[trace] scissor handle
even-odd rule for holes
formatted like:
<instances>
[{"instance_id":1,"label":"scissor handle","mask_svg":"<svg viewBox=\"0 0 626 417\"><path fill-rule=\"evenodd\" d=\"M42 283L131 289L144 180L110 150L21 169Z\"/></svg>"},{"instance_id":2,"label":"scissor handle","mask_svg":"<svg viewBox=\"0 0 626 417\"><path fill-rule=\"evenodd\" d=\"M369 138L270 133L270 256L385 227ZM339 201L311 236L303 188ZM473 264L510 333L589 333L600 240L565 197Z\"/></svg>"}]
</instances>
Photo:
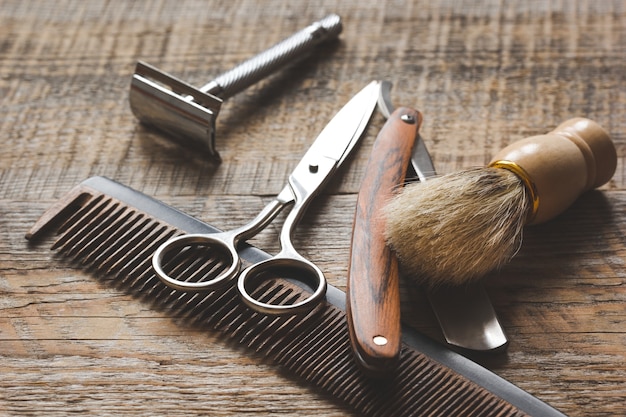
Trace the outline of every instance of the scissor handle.
<instances>
[{"instance_id":1,"label":"scissor handle","mask_svg":"<svg viewBox=\"0 0 626 417\"><path fill-rule=\"evenodd\" d=\"M237 286L243 301L247 306L261 313L274 316L304 314L312 310L324 299L327 288L327 283L323 273L316 265L295 253L286 254L282 252L276 256L246 268L239 276ZM262 301L252 296L252 290L259 287L262 282L280 277L291 279L304 283L313 288L313 292L306 299L290 304L274 304Z\"/></svg>"},{"instance_id":2,"label":"scissor handle","mask_svg":"<svg viewBox=\"0 0 626 417\"><path fill-rule=\"evenodd\" d=\"M215 290L230 282L239 272L241 265L241 260L236 248L240 241L245 241L263 230L278 214L285 207L293 202L294 198L289 186L286 186L277 197L268 203L254 219L245 225L233 230L211 234L189 234L178 236L167 241L159 247L152 257L152 262L155 273L163 283L177 290L196 292ZM182 250L201 247L210 248L213 255L223 262L211 269L211 273L218 271L217 275L207 280L178 279L173 277L164 269L165 258L182 254ZM202 268L197 270L197 274L202 274ZM226 265L226 269L220 272L220 270ZM191 255L185 259L195 257Z\"/></svg>"},{"instance_id":3,"label":"scissor handle","mask_svg":"<svg viewBox=\"0 0 626 417\"><path fill-rule=\"evenodd\" d=\"M217 233L215 234L188 234L179 236L171 239L162 244L155 252L152 258L153 269L160 280L165 284L172 288L183 291L191 291L195 292L216 290L227 284L236 276L240 269L241 262L234 243L232 233ZM219 274L211 279L204 281L187 281L175 278L165 271L165 264L166 260L182 253L185 248L198 248L201 247L210 247L212 255L218 255L221 262L227 265L226 270L219 272Z\"/></svg>"},{"instance_id":4,"label":"scissor handle","mask_svg":"<svg viewBox=\"0 0 626 417\"><path fill-rule=\"evenodd\" d=\"M293 246L291 238L298 222L321 184L317 178L310 182L308 165L306 159L302 160L290 177L287 189L294 198L295 204L285 219L280 235L280 241L281 251L273 257L248 267L240 275L238 281L238 290L245 304L256 311L269 315L292 315L306 313L314 309L325 296L327 288L327 283L323 272L314 264L299 254ZM292 303L272 304L253 297L251 289L259 288L259 284L276 278L288 278L305 284L314 290L312 294L303 300ZM320 171L326 169L325 178L336 168L336 163L320 167Z\"/></svg>"}]
</instances>

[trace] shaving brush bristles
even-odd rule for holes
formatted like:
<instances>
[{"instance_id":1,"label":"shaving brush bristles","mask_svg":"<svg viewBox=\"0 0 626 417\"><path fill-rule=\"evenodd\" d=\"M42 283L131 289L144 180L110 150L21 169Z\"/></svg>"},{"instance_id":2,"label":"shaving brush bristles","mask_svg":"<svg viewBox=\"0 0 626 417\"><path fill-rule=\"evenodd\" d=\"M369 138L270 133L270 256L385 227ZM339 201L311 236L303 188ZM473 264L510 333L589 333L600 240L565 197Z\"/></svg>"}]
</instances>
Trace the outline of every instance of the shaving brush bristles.
<instances>
[{"instance_id":1,"label":"shaving brush bristles","mask_svg":"<svg viewBox=\"0 0 626 417\"><path fill-rule=\"evenodd\" d=\"M450 174L407 185L385 206L386 239L399 258L403 271L411 278L422 284L433 287L444 285L460 285L481 277L490 271L498 268L513 257L521 244L523 228L529 213L530 197L520 178L506 169L494 168L477 168Z\"/></svg>"},{"instance_id":2,"label":"shaving brush bristles","mask_svg":"<svg viewBox=\"0 0 626 417\"><path fill-rule=\"evenodd\" d=\"M516 252L521 244L522 230L526 224L539 224L554 218L565 210L584 192L603 185L611 179L617 167L617 152L609 134L594 121L583 118L575 118L566 121L547 134L530 137L512 143L496 154L487 167L463 171L408 185L389 203L384 211L386 226L386 240L395 251L404 270L417 281L432 286L463 284L478 278L508 261Z\"/></svg>"}]
</instances>

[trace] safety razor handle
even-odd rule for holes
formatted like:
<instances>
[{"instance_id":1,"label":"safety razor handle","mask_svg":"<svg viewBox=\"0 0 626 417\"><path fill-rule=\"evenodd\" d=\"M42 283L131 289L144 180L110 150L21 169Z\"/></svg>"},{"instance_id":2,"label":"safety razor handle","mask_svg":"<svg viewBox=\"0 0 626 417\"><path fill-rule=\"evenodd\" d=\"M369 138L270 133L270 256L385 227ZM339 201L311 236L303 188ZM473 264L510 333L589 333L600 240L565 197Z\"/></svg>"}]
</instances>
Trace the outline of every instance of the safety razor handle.
<instances>
[{"instance_id":1,"label":"safety razor handle","mask_svg":"<svg viewBox=\"0 0 626 417\"><path fill-rule=\"evenodd\" d=\"M342 30L342 24L340 16L331 14L301 30L282 41L224 73L200 88L202 92L212 94L225 100L233 96L287 64L304 57L317 45L327 40L337 37Z\"/></svg>"},{"instance_id":2,"label":"safety razor handle","mask_svg":"<svg viewBox=\"0 0 626 417\"><path fill-rule=\"evenodd\" d=\"M355 357L362 368L372 374L383 374L392 370L399 357L401 345L400 300L398 260L386 244L384 237L385 221L381 211L393 194L394 190L404 182L414 145L421 122L421 114L415 110L404 107L394 111L380 132L374 144L357 200L357 205L355 213L347 287L347 314L350 337Z\"/></svg>"}]
</instances>

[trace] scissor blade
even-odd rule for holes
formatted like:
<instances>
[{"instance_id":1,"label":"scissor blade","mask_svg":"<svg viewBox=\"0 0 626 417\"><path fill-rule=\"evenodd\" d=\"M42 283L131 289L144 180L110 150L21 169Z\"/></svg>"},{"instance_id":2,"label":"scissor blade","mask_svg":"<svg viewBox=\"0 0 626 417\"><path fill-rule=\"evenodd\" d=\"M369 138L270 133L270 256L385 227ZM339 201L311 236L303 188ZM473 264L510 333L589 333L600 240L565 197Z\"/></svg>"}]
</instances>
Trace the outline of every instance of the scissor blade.
<instances>
[{"instance_id":1,"label":"scissor blade","mask_svg":"<svg viewBox=\"0 0 626 417\"><path fill-rule=\"evenodd\" d=\"M373 81L364 88L351 99L333 118L322 131L306 153L305 158L316 157L322 156L337 161L337 166L341 165L345 159L350 153L362 135L376 107L381 83L378 81Z\"/></svg>"}]
</instances>

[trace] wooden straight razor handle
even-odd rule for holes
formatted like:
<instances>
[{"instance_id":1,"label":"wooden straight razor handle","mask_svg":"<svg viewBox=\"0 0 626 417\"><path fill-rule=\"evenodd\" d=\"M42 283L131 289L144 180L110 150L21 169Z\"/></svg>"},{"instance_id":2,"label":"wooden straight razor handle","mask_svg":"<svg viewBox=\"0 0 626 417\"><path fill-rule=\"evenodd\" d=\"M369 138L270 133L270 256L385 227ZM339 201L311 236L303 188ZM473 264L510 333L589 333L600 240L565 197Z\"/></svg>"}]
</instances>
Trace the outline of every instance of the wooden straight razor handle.
<instances>
[{"instance_id":1,"label":"wooden straight razor handle","mask_svg":"<svg viewBox=\"0 0 626 417\"><path fill-rule=\"evenodd\" d=\"M374 374L383 374L393 370L399 357L401 345L400 304L398 260L385 242L384 233L385 227L382 209L391 197L395 188L404 183L413 148L422 120L421 114L416 110L404 107L395 110L381 130L374 144L363 181L359 192L355 214L347 286L347 314L350 339L357 361L366 372Z\"/></svg>"}]
</instances>

